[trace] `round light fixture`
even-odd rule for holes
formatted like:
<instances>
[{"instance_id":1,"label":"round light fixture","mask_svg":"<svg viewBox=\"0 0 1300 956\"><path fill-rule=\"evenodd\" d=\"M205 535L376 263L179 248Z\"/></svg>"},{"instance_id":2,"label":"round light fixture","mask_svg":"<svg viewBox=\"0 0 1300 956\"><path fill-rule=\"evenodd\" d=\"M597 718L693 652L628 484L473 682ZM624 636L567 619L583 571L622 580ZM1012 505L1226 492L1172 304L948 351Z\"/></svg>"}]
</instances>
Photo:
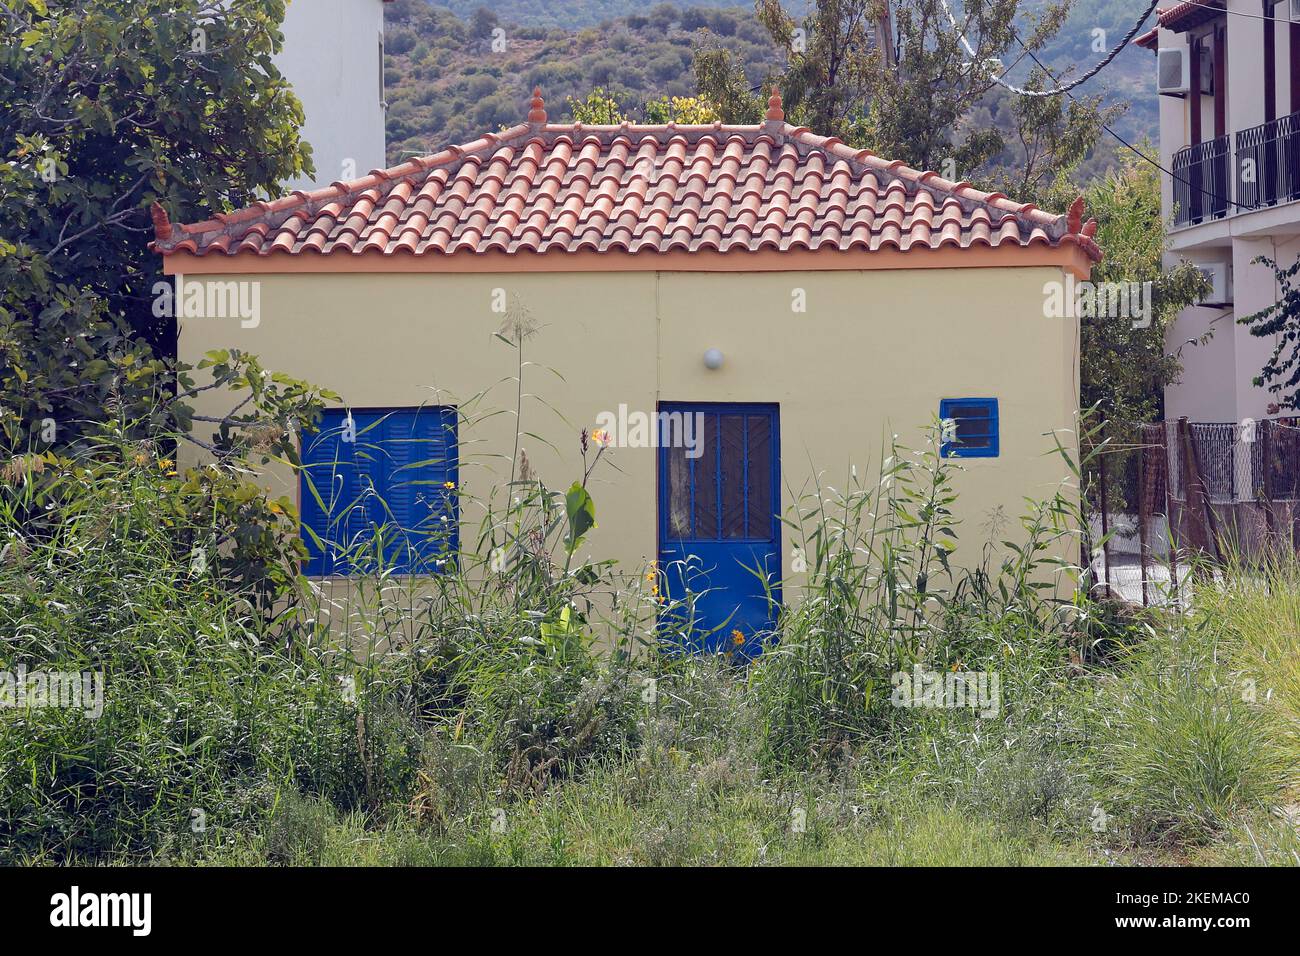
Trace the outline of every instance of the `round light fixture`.
<instances>
[{"instance_id":1,"label":"round light fixture","mask_svg":"<svg viewBox=\"0 0 1300 956\"><path fill-rule=\"evenodd\" d=\"M715 370L722 366L724 359L723 353L718 348L710 348L704 354L704 363L707 368Z\"/></svg>"}]
</instances>

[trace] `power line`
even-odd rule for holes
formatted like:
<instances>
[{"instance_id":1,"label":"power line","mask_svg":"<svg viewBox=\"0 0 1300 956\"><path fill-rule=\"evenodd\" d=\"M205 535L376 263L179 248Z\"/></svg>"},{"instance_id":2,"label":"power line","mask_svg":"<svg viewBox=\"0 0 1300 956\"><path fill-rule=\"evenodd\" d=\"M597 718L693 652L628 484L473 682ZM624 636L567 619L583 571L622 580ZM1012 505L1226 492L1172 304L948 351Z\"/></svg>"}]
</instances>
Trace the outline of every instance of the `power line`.
<instances>
[{"instance_id":1,"label":"power line","mask_svg":"<svg viewBox=\"0 0 1300 956\"><path fill-rule=\"evenodd\" d=\"M1251 210L1265 208L1259 205L1241 203L1224 195L1220 195L1195 184L1167 169L1159 162L1149 157L1118 134L1108 124L1102 123L1102 128L1117 141L1141 159L1153 166L1170 177L1172 181L1180 182L1205 195L1235 206L1239 209L1247 209ZM1053 82L1059 82L1050 68L1040 60L1022 39L1014 26L1011 26L1011 32L1016 41ZM1068 89L1064 92L1072 101L1076 101L1074 96Z\"/></svg>"},{"instance_id":2,"label":"power line","mask_svg":"<svg viewBox=\"0 0 1300 956\"><path fill-rule=\"evenodd\" d=\"M1241 203L1226 196L1215 193L1176 174L1142 152L1114 131L1108 124L1101 123L1103 130L1138 157L1167 175L1174 181L1182 183L1206 196L1235 206L1239 209L1259 209L1264 207L1258 205ZM1108 57L1077 81L1062 87L1056 92L1026 91L997 79L998 83L1013 92L1023 95L1066 95L1074 102L1073 89L1098 72L1115 56L1117 50L1127 45L1156 5L1153 3L1120 45ZM1020 46L1054 83L1060 82L1053 72L1023 40L1014 25L1009 25L1012 35ZM974 59L975 54L958 25L946 0L941 0L963 45Z\"/></svg>"},{"instance_id":3,"label":"power line","mask_svg":"<svg viewBox=\"0 0 1300 956\"><path fill-rule=\"evenodd\" d=\"M1242 12L1215 5L1202 3L1191 0L1180 0L1180 3L1220 13L1254 19L1284 23L1292 23L1297 22L1287 18Z\"/></svg>"},{"instance_id":4,"label":"power line","mask_svg":"<svg viewBox=\"0 0 1300 956\"><path fill-rule=\"evenodd\" d=\"M1028 90L1013 85L1005 81L1005 72L1001 75L993 78L994 82L1019 95L1034 97L1049 97L1066 93L1090 79L1111 63L1128 45L1154 10L1159 0L1152 0L1149 5L1138 20L1119 43L1100 61L1078 78L1065 85L1053 90ZM941 0L944 9L963 46L974 61L978 57L958 23L947 0ZM1029 51L1012 26L1013 33L1022 47Z\"/></svg>"}]
</instances>

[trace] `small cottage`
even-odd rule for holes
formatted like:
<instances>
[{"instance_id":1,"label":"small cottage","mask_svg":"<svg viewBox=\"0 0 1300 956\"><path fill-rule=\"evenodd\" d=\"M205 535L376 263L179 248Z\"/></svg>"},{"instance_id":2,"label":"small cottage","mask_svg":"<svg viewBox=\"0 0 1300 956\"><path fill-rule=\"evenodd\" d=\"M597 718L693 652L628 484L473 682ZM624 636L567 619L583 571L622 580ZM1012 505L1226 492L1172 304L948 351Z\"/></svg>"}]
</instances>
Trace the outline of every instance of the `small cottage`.
<instances>
[{"instance_id":1,"label":"small cottage","mask_svg":"<svg viewBox=\"0 0 1300 956\"><path fill-rule=\"evenodd\" d=\"M936 417L951 422L944 451L960 459L958 515L965 521L958 563L979 561L980 527L993 515L1018 516L1025 497L1050 497L1067 473L1047 436L1057 430L1070 445L1079 401L1079 323L1044 307L1068 280L1085 280L1100 255L1078 201L1064 217L888 160L786 122L778 92L758 126L552 124L536 91L526 123L361 177L182 226L158 214L156 247L168 276L223 292L237 307L180 314L178 354L194 363L208 350L235 347L344 396L317 434L303 436L304 462L329 471L320 501L288 470L267 476L277 491L299 494L313 576L349 573L328 544L342 533L332 513L373 488L412 531L435 518L469 538L483 515L457 507L461 494L484 497L508 483L516 444L524 446L534 471L560 489L582 474L581 428L608 449L591 485L599 523L591 550L633 568L694 558L702 624L757 634L770 619L759 567L778 598L798 583L789 533L777 517L819 480L841 488L851 466L874 467L890 433L915 446ZM519 356L500 336L514 340L522 330L525 386L521 422L514 417ZM394 558L409 573L431 573L413 547ZM199 411L221 409L220 397L203 393ZM349 445L385 450L358 457Z\"/></svg>"}]
</instances>

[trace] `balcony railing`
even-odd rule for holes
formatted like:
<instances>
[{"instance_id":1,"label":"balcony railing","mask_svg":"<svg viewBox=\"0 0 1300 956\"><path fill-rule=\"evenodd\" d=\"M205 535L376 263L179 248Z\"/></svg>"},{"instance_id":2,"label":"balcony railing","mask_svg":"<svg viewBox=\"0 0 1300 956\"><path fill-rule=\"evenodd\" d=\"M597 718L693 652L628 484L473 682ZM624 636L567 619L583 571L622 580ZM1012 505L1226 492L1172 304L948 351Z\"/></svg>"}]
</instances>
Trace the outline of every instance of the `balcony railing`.
<instances>
[{"instance_id":1,"label":"balcony railing","mask_svg":"<svg viewBox=\"0 0 1300 956\"><path fill-rule=\"evenodd\" d=\"M1236 133L1237 201L1246 209L1300 199L1300 111Z\"/></svg>"},{"instance_id":2,"label":"balcony railing","mask_svg":"<svg viewBox=\"0 0 1300 956\"><path fill-rule=\"evenodd\" d=\"M1225 216L1229 205L1231 185L1228 174L1230 147L1229 137L1225 135L1184 149L1174 154L1172 163L1175 224L1181 226L1219 218Z\"/></svg>"},{"instance_id":3,"label":"balcony railing","mask_svg":"<svg viewBox=\"0 0 1300 956\"><path fill-rule=\"evenodd\" d=\"M1225 136L1183 149L1173 155L1171 167L1176 226L1185 226L1222 218L1230 212L1248 211L1300 199L1300 115L1299 111L1272 121L1236 132L1234 144Z\"/></svg>"}]
</instances>

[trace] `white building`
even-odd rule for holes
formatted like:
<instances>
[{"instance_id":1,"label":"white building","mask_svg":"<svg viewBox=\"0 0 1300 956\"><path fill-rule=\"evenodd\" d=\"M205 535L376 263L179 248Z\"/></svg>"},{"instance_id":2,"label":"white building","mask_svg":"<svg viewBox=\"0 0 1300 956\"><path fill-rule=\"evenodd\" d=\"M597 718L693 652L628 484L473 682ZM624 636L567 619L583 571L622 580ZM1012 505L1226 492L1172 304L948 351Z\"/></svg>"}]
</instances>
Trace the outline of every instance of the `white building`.
<instances>
[{"instance_id":1,"label":"white building","mask_svg":"<svg viewBox=\"0 0 1300 956\"><path fill-rule=\"evenodd\" d=\"M298 179L286 184L287 189L310 188L364 176L372 169L385 168L385 111L383 78L384 4L387 0L290 0L283 25L284 47L275 61L303 104L306 119L301 134L312 145L316 177Z\"/></svg>"},{"instance_id":2,"label":"white building","mask_svg":"<svg viewBox=\"0 0 1300 956\"><path fill-rule=\"evenodd\" d=\"M1280 294L1271 268L1251 261L1262 254L1287 267L1300 255L1300 0L1197 0L1159 10L1159 25L1135 42L1158 53L1161 164L1174 175L1163 175L1162 197L1165 216L1173 222L1168 239L1168 266L1185 259L1205 268L1216 290L1202 305L1183 311L1166 340L1171 349L1214 330L1208 344L1182 347L1183 379L1166 389L1166 417L1206 422L1237 422L1267 418L1274 395L1251 384L1271 353L1274 342L1256 337L1235 321L1275 302Z\"/></svg>"}]
</instances>

